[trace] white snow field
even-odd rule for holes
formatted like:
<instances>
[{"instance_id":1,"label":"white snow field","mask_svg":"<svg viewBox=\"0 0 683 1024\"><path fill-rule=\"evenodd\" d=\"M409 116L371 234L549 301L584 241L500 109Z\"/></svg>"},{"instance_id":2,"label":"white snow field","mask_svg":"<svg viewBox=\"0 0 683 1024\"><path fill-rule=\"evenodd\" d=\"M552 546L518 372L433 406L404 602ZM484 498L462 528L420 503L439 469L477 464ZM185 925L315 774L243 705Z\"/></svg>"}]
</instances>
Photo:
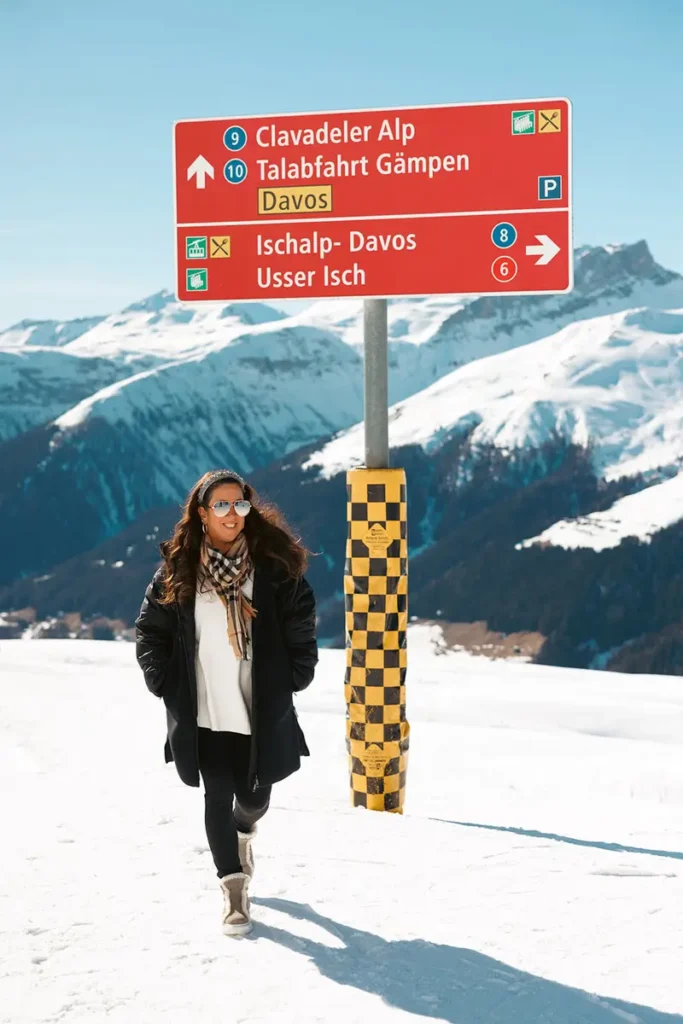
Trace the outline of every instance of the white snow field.
<instances>
[{"instance_id":1,"label":"white snow field","mask_svg":"<svg viewBox=\"0 0 683 1024\"><path fill-rule=\"evenodd\" d=\"M184 787L163 760L164 716L161 703L146 691L131 645L78 641L7 641L0 644L0 1022L145 1024L446 1021L452 1024L681 1024L683 1018L683 679L556 669L433 651L429 627L411 628L408 695L412 742L405 816L378 814L350 808L344 739L343 651L323 651L316 682L297 702L313 754L300 773L275 789L273 808L261 825L253 890L254 932L244 940L226 939L220 929L220 894L204 836L202 791Z\"/></svg>"}]
</instances>

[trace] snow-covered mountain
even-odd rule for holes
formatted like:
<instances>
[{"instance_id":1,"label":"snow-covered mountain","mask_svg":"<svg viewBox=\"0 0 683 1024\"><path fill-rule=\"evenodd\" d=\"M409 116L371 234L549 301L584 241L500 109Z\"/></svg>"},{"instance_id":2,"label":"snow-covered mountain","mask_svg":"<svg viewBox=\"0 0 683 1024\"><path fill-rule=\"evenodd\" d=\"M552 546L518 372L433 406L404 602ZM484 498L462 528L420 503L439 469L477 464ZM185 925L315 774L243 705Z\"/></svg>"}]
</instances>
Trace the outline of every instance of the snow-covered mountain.
<instances>
[{"instance_id":1,"label":"snow-covered mountain","mask_svg":"<svg viewBox=\"0 0 683 1024\"><path fill-rule=\"evenodd\" d=\"M676 526L659 538L653 531L676 522L676 495L661 512L657 487L683 467L683 278L656 265L644 244L578 250L575 293L562 296L403 300L390 303L392 393L405 396L391 408L391 439L409 473L412 600L422 618L449 616L453 622L495 617L498 631L533 630L561 664L584 664L646 631L653 651L663 629L675 629L669 604L679 540ZM228 463L253 476L262 492L279 502L315 551L323 553L311 567L327 615L323 637L338 640L342 621L336 606L343 559L344 471L363 459L360 302L317 303L291 318L260 304L188 309L163 292L80 331L63 329L48 347L16 334L0 339L0 449L0 530L14 541L0 563L4 609L38 608L40 616L81 609L130 622L141 589L190 484L209 466ZM656 596L644 604L628 584L630 550L606 546L597 569L590 560L597 552L545 547L548 536L575 534L577 522L594 532L654 539L640 574ZM584 611L608 600L612 588L619 592L610 626L596 632ZM678 647L668 646L664 671L675 670ZM563 580L561 596L547 589L548 572ZM524 602L515 597L518 580L529 571Z\"/></svg>"},{"instance_id":2,"label":"snow-covered mountain","mask_svg":"<svg viewBox=\"0 0 683 1024\"><path fill-rule=\"evenodd\" d=\"M81 335L67 346L67 350L73 353L104 356L141 369L143 360L149 365L198 354L225 343L243 332L245 328L285 320L285 315L273 307L258 303L229 304L222 306L210 304L193 308L178 303L170 292L163 291L128 307L121 313L107 317L85 334Z\"/></svg>"},{"instance_id":3,"label":"snow-covered mountain","mask_svg":"<svg viewBox=\"0 0 683 1024\"><path fill-rule=\"evenodd\" d=\"M472 361L520 347L547 336L576 321L642 307L657 309L683 308L683 277L659 266L652 256L645 241L634 244L579 248L575 254L575 287L570 294L545 296L443 297L392 301L389 306L390 358L390 400L394 402L420 391L449 372ZM299 315L306 321L336 331L349 344L358 349L362 344L362 303L345 300L318 302Z\"/></svg>"},{"instance_id":4,"label":"snow-covered mountain","mask_svg":"<svg viewBox=\"0 0 683 1024\"><path fill-rule=\"evenodd\" d=\"M189 308L178 303L170 291L163 290L110 315L62 322L25 320L0 332L0 349L31 347L60 347L80 355L122 359L129 362L144 356L154 356L165 361L194 351L200 346L226 340L226 332L252 325L284 319L284 314L269 305L257 303L231 304L223 306L210 304L205 307Z\"/></svg>"},{"instance_id":5,"label":"snow-covered mountain","mask_svg":"<svg viewBox=\"0 0 683 1024\"><path fill-rule=\"evenodd\" d=\"M538 535L516 545L518 550L536 545L560 547L569 550L584 548L601 551L616 547L628 536L646 543L658 532L683 519L683 471L670 479L619 499L608 509L580 517L561 520Z\"/></svg>"},{"instance_id":6,"label":"snow-covered mountain","mask_svg":"<svg viewBox=\"0 0 683 1024\"><path fill-rule=\"evenodd\" d=\"M10 348L30 346L35 347L61 347L70 343L102 322L105 318L99 315L98 317L82 318L62 322L50 320L42 321L24 320L13 326L0 331L0 348Z\"/></svg>"},{"instance_id":7,"label":"snow-covered mountain","mask_svg":"<svg viewBox=\"0 0 683 1024\"><path fill-rule=\"evenodd\" d=\"M253 326L281 321L285 316L273 307L255 303L238 305L216 306L193 310L180 306L169 292L164 291L132 305L119 314L85 320L33 323L27 321L0 333L0 442L57 418L78 403L111 384L148 370L222 346Z\"/></svg>"},{"instance_id":8,"label":"snow-covered mountain","mask_svg":"<svg viewBox=\"0 0 683 1024\"><path fill-rule=\"evenodd\" d=\"M108 359L74 354L56 347L16 346L0 349L0 442L16 437L29 430L58 416L83 399L118 380L130 372Z\"/></svg>"},{"instance_id":9,"label":"snow-covered mountain","mask_svg":"<svg viewBox=\"0 0 683 1024\"><path fill-rule=\"evenodd\" d=\"M359 355L331 332L283 323L263 324L223 344L118 381L77 404L53 422L0 446L0 463L8 466L0 487L0 527L15 537L15 546L0 566L0 579L6 580L21 572L37 572L90 547L127 526L149 508L178 502L206 468L227 464L245 473L355 421L362 413L362 369Z\"/></svg>"},{"instance_id":10,"label":"snow-covered mountain","mask_svg":"<svg viewBox=\"0 0 683 1024\"><path fill-rule=\"evenodd\" d=\"M266 324L228 342L121 381L82 401L56 420L50 447L64 452L77 437L80 451L90 430L104 423L117 431L123 445L128 437L132 447L145 447L154 452L154 473L158 478L158 498L163 499L173 496L179 480L193 480L198 460L220 461L220 453L229 452L231 463L245 472L271 459L334 431L340 422L353 420L360 413L362 397L359 357L332 334L308 326L286 326L279 328Z\"/></svg>"},{"instance_id":11,"label":"snow-covered mountain","mask_svg":"<svg viewBox=\"0 0 683 1024\"><path fill-rule=\"evenodd\" d=\"M178 359L185 359L222 346L255 327L278 321L293 328L312 327L332 333L358 353L362 342L362 302L346 300L319 301L292 318L265 304L254 303L214 306L187 307L177 303L170 292L162 291L107 317L61 323L23 323L0 333L0 356L12 366L13 388L3 389L5 372L0 365L0 438L11 438L19 431L50 421L104 385ZM528 297L437 297L392 301L389 305L390 339L390 399L395 402L421 391L458 366L541 339L574 321L641 307L668 309L683 308L683 278L657 265L644 242L631 245L577 249L574 291L569 295ZM28 395L45 393L46 405L29 398L21 402L21 416L17 415L14 398L17 388ZM111 367L100 366L93 377L90 359L109 360ZM40 354L47 345L54 356L50 361Z\"/></svg>"},{"instance_id":12,"label":"snow-covered mountain","mask_svg":"<svg viewBox=\"0 0 683 1024\"><path fill-rule=\"evenodd\" d=\"M540 447L558 432L579 445L592 445L597 473L609 480L620 476L670 474L683 465L683 311L638 309L581 321L524 347L477 360L450 373L421 392L393 406L390 412L390 439L393 447L417 443L432 452L456 435L470 434L470 446L492 444L505 451ZM328 477L349 466L360 464L363 457L363 431L361 422L329 442L306 464Z\"/></svg>"}]
</instances>

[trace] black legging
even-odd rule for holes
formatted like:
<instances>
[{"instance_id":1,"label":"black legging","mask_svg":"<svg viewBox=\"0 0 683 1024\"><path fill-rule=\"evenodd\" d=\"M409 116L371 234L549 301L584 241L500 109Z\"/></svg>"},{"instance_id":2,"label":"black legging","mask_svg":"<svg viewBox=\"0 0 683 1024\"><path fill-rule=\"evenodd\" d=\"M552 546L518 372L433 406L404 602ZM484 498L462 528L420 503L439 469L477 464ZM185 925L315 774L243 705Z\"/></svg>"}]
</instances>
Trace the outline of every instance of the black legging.
<instances>
[{"instance_id":1,"label":"black legging","mask_svg":"<svg viewBox=\"0 0 683 1024\"><path fill-rule=\"evenodd\" d=\"M229 732L215 732L199 727L199 765L205 788L205 821L207 837L219 878L240 871L237 831L248 832L268 809L271 793L271 786L260 787L254 792L249 789L248 778L251 737Z\"/></svg>"}]
</instances>

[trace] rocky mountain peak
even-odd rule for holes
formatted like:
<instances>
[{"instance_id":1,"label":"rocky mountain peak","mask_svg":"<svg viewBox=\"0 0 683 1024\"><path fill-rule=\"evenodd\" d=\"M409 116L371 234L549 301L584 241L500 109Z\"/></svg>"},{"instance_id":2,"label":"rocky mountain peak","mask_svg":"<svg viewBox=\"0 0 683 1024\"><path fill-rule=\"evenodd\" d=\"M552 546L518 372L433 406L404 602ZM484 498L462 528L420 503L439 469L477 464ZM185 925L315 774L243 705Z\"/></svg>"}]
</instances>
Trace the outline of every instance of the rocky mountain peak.
<instances>
[{"instance_id":1,"label":"rocky mountain peak","mask_svg":"<svg viewBox=\"0 0 683 1024\"><path fill-rule=\"evenodd\" d=\"M596 246L584 246L575 252L575 288L585 292L599 290L605 287L610 287L623 281L648 281L661 285L680 278L679 275L662 267L655 261L645 239L632 244Z\"/></svg>"}]
</instances>

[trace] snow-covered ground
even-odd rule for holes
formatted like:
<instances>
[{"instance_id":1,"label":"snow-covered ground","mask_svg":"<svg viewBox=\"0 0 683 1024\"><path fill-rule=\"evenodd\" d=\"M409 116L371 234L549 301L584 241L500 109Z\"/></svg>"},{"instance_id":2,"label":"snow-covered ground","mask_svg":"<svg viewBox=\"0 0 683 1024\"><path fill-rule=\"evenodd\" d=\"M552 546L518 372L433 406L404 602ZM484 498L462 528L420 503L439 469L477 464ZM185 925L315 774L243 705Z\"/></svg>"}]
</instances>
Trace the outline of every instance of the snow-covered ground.
<instances>
[{"instance_id":1,"label":"snow-covered ground","mask_svg":"<svg viewBox=\"0 0 683 1024\"><path fill-rule=\"evenodd\" d=\"M683 1022L683 679L588 673L431 652L428 629L415 627L410 632L409 713L413 731L406 814L402 817L352 810L348 804L343 705L343 651L324 651L316 683L298 702L314 758L296 776L276 788L274 806L261 827L253 892L256 927L249 940L228 940L220 932L220 896L203 832L201 792L184 787L162 759L163 706L145 690L132 645L78 641L7 641L0 644L0 797L3 839L0 849L0 1019L1 1023L138 1024L357 1022L440 1020L460 1024L671 1024Z\"/></svg>"},{"instance_id":2,"label":"snow-covered ground","mask_svg":"<svg viewBox=\"0 0 683 1024\"><path fill-rule=\"evenodd\" d=\"M573 519L562 520L554 524L537 536L526 540L515 546L517 550L537 544L548 544L566 549L589 548L599 551L618 546L625 537L635 537L647 544L658 531L677 523L683 516L683 471L669 480L623 498L613 504L609 509Z\"/></svg>"}]
</instances>

